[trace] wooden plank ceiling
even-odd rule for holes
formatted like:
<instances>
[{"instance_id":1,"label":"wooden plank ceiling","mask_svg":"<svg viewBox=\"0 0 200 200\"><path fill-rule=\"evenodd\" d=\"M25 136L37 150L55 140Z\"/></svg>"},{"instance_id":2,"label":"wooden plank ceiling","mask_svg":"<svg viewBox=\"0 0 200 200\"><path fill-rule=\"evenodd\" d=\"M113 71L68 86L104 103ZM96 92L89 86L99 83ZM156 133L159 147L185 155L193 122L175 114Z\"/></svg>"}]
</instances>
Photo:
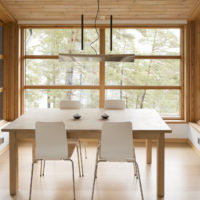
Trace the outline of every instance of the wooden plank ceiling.
<instances>
[{"instance_id":1,"label":"wooden plank ceiling","mask_svg":"<svg viewBox=\"0 0 200 200\"><path fill-rule=\"evenodd\" d=\"M5 6L2 6L4 5L0 3L0 20L5 23L11 21L15 21L15 20L11 13L7 10Z\"/></svg>"},{"instance_id":2,"label":"wooden plank ceiling","mask_svg":"<svg viewBox=\"0 0 200 200\"><path fill-rule=\"evenodd\" d=\"M107 20L112 13L114 19L119 20L149 20L153 19L160 20L187 20L191 18L196 18L196 15L200 15L198 10L200 0L100 0L100 16L105 16ZM92 20L95 18L97 7L97 0L0 0L0 2L12 15L17 21L46 20L80 20L80 16L83 12L86 20Z\"/></svg>"}]
</instances>

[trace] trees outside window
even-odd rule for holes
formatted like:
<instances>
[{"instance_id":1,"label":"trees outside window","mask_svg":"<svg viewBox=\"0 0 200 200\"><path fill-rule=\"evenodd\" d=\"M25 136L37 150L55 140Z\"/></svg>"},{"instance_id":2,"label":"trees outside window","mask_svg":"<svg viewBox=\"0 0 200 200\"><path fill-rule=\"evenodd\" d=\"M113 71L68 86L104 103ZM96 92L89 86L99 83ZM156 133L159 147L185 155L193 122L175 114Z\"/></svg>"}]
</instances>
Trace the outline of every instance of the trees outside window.
<instances>
[{"instance_id":1,"label":"trees outside window","mask_svg":"<svg viewBox=\"0 0 200 200\"><path fill-rule=\"evenodd\" d=\"M79 53L96 54L89 44L97 38L95 29L85 29L84 38L84 51L81 51L81 32L80 28L69 29L65 28L37 28L25 28L24 33L25 54L23 57L25 78L24 82L25 110L32 108L39 107L53 108L58 106L61 99L69 99L80 100L83 107L92 108L96 108L100 106L100 99L125 99L127 108L151 108L155 109L163 116L174 118L181 118L183 113L181 104L183 96L183 84L182 75L183 71L181 51L181 28L165 28L113 28L113 51L111 52L109 48L109 29L103 28L101 30L105 35L105 41L99 40L93 45L99 54L99 49L105 46L103 50L104 54L119 54L134 53L136 58L134 63L126 63L108 62L104 63L92 62L78 62L60 63L58 60L58 53ZM100 65L105 71L104 77L100 77ZM101 98L104 93L100 90L105 90L105 95Z\"/></svg>"}]
</instances>

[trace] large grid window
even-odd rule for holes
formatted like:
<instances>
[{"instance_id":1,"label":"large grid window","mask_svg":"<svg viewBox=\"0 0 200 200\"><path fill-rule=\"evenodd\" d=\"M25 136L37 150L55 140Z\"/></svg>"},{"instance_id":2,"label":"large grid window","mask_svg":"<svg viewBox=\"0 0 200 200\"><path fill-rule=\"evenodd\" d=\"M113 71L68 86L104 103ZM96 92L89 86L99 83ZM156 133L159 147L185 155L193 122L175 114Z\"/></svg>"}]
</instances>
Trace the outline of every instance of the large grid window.
<instances>
[{"instance_id":1,"label":"large grid window","mask_svg":"<svg viewBox=\"0 0 200 200\"><path fill-rule=\"evenodd\" d=\"M91 108L99 107L99 84L99 63L93 62L58 62L58 53L85 53L93 54L95 53L90 46L91 42L96 39L96 31L93 29L85 29L84 46L84 51L81 51L81 40L80 42L81 33L81 29L25 29L24 34L25 53L24 58L25 79L24 82L26 89L24 93L25 99L25 111L31 108L40 107L51 108L58 107L60 100L67 99L80 100L83 107L93 107ZM99 54L99 42L96 42L93 46Z\"/></svg>"},{"instance_id":2,"label":"large grid window","mask_svg":"<svg viewBox=\"0 0 200 200\"><path fill-rule=\"evenodd\" d=\"M3 25L2 27L0 23L0 121L3 120Z\"/></svg>"},{"instance_id":3,"label":"large grid window","mask_svg":"<svg viewBox=\"0 0 200 200\"><path fill-rule=\"evenodd\" d=\"M95 54L95 52L91 47L91 42L95 40L97 36L95 29L85 29L84 38L84 51L81 51L81 32L80 28L43 28L22 28L22 37L24 41L24 46L22 67L24 75L24 79L22 87L24 93L23 97L25 110L32 108L40 107L51 108L59 106L59 101L63 99L69 99L80 100L83 107L92 108L99 107L103 107L103 99L124 99L126 103L126 108L155 108L164 118L183 119L183 82L182 78L183 71L181 35L181 28L113 28L113 52L109 49L110 39L110 31L106 28L101 28L100 35L100 39L93 45L97 53L108 54L119 54L134 53L136 58L134 63L126 63L108 62L104 63L92 62L84 62L60 63L58 60L58 53L84 53Z\"/></svg>"},{"instance_id":4,"label":"large grid window","mask_svg":"<svg viewBox=\"0 0 200 200\"><path fill-rule=\"evenodd\" d=\"M132 29L116 29L113 30L113 36L114 46L113 51L110 51L109 44L109 30L106 30L106 48L105 50L106 54L131 53L136 53L136 59L134 63L105 63L105 82L106 86L118 86L115 91L113 87L106 91L106 98L117 99L125 99L127 108L155 108L162 116L169 117L177 117L182 115L181 105L180 107L182 97L181 90L181 54L180 56L181 48L181 30L172 28L170 29L162 28L150 28L146 29L142 28ZM125 86L128 86L129 91Z\"/></svg>"}]
</instances>

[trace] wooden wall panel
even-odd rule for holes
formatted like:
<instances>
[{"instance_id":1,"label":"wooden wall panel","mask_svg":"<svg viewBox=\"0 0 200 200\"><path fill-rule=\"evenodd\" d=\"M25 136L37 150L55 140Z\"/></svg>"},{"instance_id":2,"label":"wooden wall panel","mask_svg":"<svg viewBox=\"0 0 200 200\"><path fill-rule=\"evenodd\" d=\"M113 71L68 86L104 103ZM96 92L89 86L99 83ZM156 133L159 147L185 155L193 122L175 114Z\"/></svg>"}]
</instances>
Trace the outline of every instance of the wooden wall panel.
<instances>
[{"instance_id":1,"label":"wooden wall panel","mask_svg":"<svg viewBox=\"0 0 200 200\"><path fill-rule=\"evenodd\" d=\"M18 53L19 31L18 26L15 22L10 22L5 24L4 29L4 93L5 91L4 97L5 109L4 116L5 120L10 121L16 119L19 115L19 76Z\"/></svg>"},{"instance_id":2,"label":"wooden wall panel","mask_svg":"<svg viewBox=\"0 0 200 200\"><path fill-rule=\"evenodd\" d=\"M184 56L184 91L184 95L185 107L184 107L186 119L187 122L191 120L192 119L191 114L192 107L190 95L191 95L190 83L191 79L191 60L190 61L191 56L190 54L191 50L190 47L191 47L190 43L191 37L191 22L189 22L184 28L184 46L183 50Z\"/></svg>"},{"instance_id":3,"label":"wooden wall panel","mask_svg":"<svg viewBox=\"0 0 200 200\"><path fill-rule=\"evenodd\" d=\"M200 21L193 21L189 23L188 31L190 35L190 39L188 42L188 47L190 50L190 66L191 70L190 77L190 121L196 122L196 121L200 120L200 74Z\"/></svg>"}]
</instances>

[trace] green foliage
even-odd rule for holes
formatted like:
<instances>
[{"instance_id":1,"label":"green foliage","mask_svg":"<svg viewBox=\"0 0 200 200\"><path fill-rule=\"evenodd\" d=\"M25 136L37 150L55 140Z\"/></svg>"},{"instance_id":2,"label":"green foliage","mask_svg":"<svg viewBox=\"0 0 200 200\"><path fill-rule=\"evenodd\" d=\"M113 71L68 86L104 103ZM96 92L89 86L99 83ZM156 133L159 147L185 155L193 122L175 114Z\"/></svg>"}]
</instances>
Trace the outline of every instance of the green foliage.
<instances>
[{"instance_id":1,"label":"green foliage","mask_svg":"<svg viewBox=\"0 0 200 200\"><path fill-rule=\"evenodd\" d=\"M138 59L133 63L106 63L106 72L105 77L106 85L122 85L149 86L180 86L180 59ZM110 52L109 47L110 43L109 36L109 29L106 30L106 54L117 54L134 53L137 55L180 55L180 29L142 29L113 29L113 51ZM49 59L33 60L26 60L26 85L99 85L99 63L84 62L80 63L59 63L58 60ZM80 51L80 29L34 29L32 30L26 29L26 55L57 55L60 53L86 53L93 54L95 53L89 44L96 39L97 35L94 29L86 29L84 36L84 51ZM163 115L179 115L180 105L180 94L179 90L106 90L106 98L118 99L121 98L126 100L126 104L128 108L153 108ZM57 90L26 90L26 109L37 107L58 107L61 99L74 99L81 100L83 107L99 107L99 92L96 90ZM93 45L99 53L99 41Z\"/></svg>"}]
</instances>

